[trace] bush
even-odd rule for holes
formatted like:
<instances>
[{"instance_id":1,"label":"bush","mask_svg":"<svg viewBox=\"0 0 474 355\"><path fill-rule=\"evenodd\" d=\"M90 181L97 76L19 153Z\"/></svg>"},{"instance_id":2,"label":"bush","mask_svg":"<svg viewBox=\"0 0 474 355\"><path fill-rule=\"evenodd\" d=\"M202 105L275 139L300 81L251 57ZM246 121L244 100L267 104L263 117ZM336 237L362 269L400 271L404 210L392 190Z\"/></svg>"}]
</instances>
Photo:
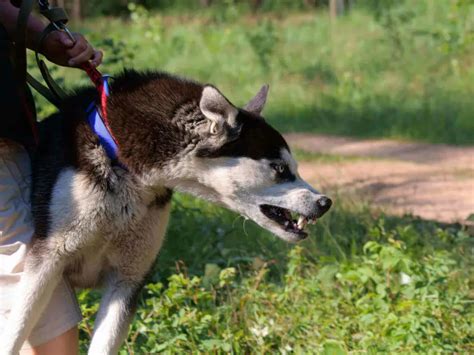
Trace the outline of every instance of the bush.
<instances>
[{"instance_id":1,"label":"bush","mask_svg":"<svg viewBox=\"0 0 474 355\"><path fill-rule=\"evenodd\" d=\"M473 350L473 341L472 276L468 273L474 262L469 251L473 242L462 230L450 228L441 229L434 224L415 222L409 218L396 221L382 217L374 218L364 212L336 211L335 221L322 221L321 229L333 229L331 225L339 224L352 215L357 217L359 226L344 225L352 247L339 246L339 251L322 246L317 256L314 243L289 248L288 257L275 259L275 253L265 253L266 246L276 242L262 234L259 248L245 246L249 260L234 261L230 268L211 255L206 258L192 252L194 243L200 245L191 226L203 223L198 219L206 218L211 226L233 215L205 204L198 206L200 211L188 212L186 226L181 229L191 254L202 263L191 274L182 261L175 272L147 284L141 297L137 315L131 327L126 345L121 349L123 354L157 353L306 353L341 354L351 351L405 353L469 352ZM85 317L81 330L81 344L85 350L97 305L97 293L83 292L80 299ZM359 235L356 240L348 235L364 225L366 235ZM244 244L247 239L237 233L227 239L239 238ZM178 204L174 213L185 213ZM172 228L168 239L176 238ZM323 239L319 232L316 243ZM212 244L215 236L206 242ZM342 257L333 258L342 251ZM431 233L430 241L424 237Z\"/></svg>"}]
</instances>

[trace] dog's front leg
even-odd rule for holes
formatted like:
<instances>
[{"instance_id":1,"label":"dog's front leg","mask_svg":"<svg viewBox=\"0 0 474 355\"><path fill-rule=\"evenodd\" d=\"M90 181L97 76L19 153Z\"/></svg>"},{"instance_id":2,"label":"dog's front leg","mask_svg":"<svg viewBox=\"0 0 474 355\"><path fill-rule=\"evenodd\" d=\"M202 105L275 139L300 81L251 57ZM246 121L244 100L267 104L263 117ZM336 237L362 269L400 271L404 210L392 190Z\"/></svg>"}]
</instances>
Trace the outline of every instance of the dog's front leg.
<instances>
[{"instance_id":1,"label":"dog's front leg","mask_svg":"<svg viewBox=\"0 0 474 355\"><path fill-rule=\"evenodd\" d=\"M109 256L116 261L114 272L110 272L95 323L95 328L88 355L116 354L124 340L127 334L129 326L135 312L137 296L142 286L145 276L149 272L162 244L172 204L168 203L149 210L147 215L143 219L143 223L135 227L138 233L124 235L114 239L117 254Z\"/></svg>"},{"instance_id":2,"label":"dog's front leg","mask_svg":"<svg viewBox=\"0 0 474 355\"><path fill-rule=\"evenodd\" d=\"M34 247L29 253L25 262L25 269L19 286L18 299L14 304L12 308L8 319L8 323L1 335L0 344L0 353L9 355L18 354L22 346L47 305L52 295L62 276L64 267L61 258L54 254L47 258L37 258L34 254Z\"/></svg>"},{"instance_id":3,"label":"dog's front leg","mask_svg":"<svg viewBox=\"0 0 474 355\"><path fill-rule=\"evenodd\" d=\"M90 347L88 353L90 355L102 355L117 354L120 346L123 342L127 334L129 325L135 312L136 297L141 288L141 283L128 279L117 273L115 273L108 279L101 302L95 323L95 327Z\"/></svg>"}]
</instances>

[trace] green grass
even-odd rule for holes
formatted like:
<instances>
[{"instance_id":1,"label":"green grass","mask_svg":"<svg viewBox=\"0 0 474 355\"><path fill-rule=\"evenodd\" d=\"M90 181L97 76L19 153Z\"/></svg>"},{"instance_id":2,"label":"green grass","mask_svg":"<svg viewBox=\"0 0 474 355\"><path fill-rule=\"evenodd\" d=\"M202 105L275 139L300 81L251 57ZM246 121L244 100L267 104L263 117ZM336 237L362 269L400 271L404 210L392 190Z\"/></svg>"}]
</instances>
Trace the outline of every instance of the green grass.
<instances>
[{"instance_id":1,"label":"green grass","mask_svg":"<svg viewBox=\"0 0 474 355\"><path fill-rule=\"evenodd\" d=\"M350 156L335 154L331 154L311 152L305 150L299 149L292 149L292 155L297 161L319 163L338 163L352 161L359 161L363 160L367 161L373 158L368 157Z\"/></svg>"},{"instance_id":2,"label":"green grass","mask_svg":"<svg viewBox=\"0 0 474 355\"><path fill-rule=\"evenodd\" d=\"M122 349L122 354L164 353L307 353L342 354L346 352L393 353L429 353L446 352L471 353L474 349L472 270L474 260L472 255L473 239L457 226L440 226L410 217L395 218L373 213L366 208L336 203L335 208L313 227L311 238L295 247L280 241L251 222L245 223L234 214L206 203L178 195L174 200L173 214L166 242L141 297L137 315L132 325L127 342ZM81 343L84 352L91 332L93 315L97 309L98 293L86 291L81 293L80 300L85 318L81 328Z\"/></svg>"},{"instance_id":3,"label":"green grass","mask_svg":"<svg viewBox=\"0 0 474 355\"><path fill-rule=\"evenodd\" d=\"M363 9L357 9L331 24L326 12L298 12L239 15L238 9L225 11L221 8L213 11L172 14L151 14L139 7L134 8L130 19L98 18L77 27L94 43L106 51L102 70L111 74L125 67L165 70L215 84L236 104L243 105L265 82L271 85L269 102L265 113L269 121L282 130L338 134L361 137L389 137L401 139L457 144L474 144L474 119L472 119L474 86L472 32L474 25L471 17L465 15L473 12L472 6L456 7L449 1L420 1L413 5L390 8L384 13L395 23L390 26ZM54 75L64 79L68 87L89 83L87 78L78 71L59 69ZM41 104L42 113L51 112Z\"/></svg>"}]
</instances>

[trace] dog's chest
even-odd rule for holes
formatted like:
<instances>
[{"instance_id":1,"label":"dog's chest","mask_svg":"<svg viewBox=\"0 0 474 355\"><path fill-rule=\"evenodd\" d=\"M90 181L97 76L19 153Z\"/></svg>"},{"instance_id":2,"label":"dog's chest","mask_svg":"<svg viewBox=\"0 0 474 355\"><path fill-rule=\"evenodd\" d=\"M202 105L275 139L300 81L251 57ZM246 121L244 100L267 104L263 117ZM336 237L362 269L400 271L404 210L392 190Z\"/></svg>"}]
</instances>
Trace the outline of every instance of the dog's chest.
<instances>
[{"instance_id":1,"label":"dog's chest","mask_svg":"<svg viewBox=\"0 0 474 355\"><path fill-rule=\"evenodd\" d=\"M150 212L144 215L136 216L130 220L124 225L123 220L117 222L113 219L100 223L92 234L88 236L82 235L85 240L84 245L79 248L71 260L66 269L66 273L72 284L77 287L94 287L103 283L105 277L112 272L121 272L125 259L129 258L131 262L139 262L140 258L140 250L147 250L149 245L153 244L155 239L162 240L164 232L160 230L159 220L151 219Z\"/></svg>"},{"instance_id":2,"label":"dog's chest","mask_svg":"<svg viewBox=\"0 0 474 355\"><path fill-rule=\"evenodd\" d=\"M138 262L140 250L147 250L158 242L160 246L167 222L168 208L169 192L165 196L164 205L156 202L162 201L156 197L154 199L146 198L130 186L124 184L112 192L105 192L98 189L83 176L71 170L66 170L60 177L56 184L50 208L51 226L49 237L49 241L60 249L68 250L71 256L65 271L68 277L75 286L82 287L92 287L102 282L104 275L123 267L124 258L129 258L131 262Z\"/></svg>"},{"instance_id":3,"label":"dog's chest","mask_svg":"<svg viewBox=\"0 0 474 355\"><path fill-rule=\"evenodd\" d=\"M98 286L104 282L106 278L114 273L126 274L128 278L139 280L148 270L151 264L155 259L162 244L168 222L171 204L167 203L164 207L151 207L145 217L138 223L132 224L126 233L103 235L91 239L91 243L79 250L67 265L65 273L73 285L81 288Z\"/></svg>"},{"instance_id":4,"label":"dog's chest","mask_svg":"<svg viewBox=\"0 0 474 355\"><path fill-rule=\"evenodd\" d=\"M102 186L88 175L70 168L62 171L55 184L49 208L50 224L50 231L69 231L73 229L87 239L100 235L109 236L119 233L126 233L128 229L133 228L133 224L139 223L147 213L152 197L138 188L131 180L126 178L118 179L107 188ZM84 240L84 244L92 244Z\"/></svg>"}]
</instances>

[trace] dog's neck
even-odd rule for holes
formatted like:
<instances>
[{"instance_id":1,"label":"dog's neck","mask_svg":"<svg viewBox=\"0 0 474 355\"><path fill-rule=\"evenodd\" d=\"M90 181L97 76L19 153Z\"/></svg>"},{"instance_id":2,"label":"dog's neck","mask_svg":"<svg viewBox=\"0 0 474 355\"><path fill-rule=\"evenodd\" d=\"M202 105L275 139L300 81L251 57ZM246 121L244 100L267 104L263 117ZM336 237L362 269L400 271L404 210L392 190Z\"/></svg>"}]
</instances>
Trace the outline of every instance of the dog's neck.
<instances>
[{"instance_id":1,"label":"dog's neck","mask_svg":"<svg viewBox=\"0 0 474 355\"><path fill-rule=\"evenodd\" d=\"M113 82L108 107L108 114L110 126L119 146L119 158L125 166L138 173L152 168L156 169L164 165L171 159L175 159L184 152L193 148L199 141L198 130L207 123L199 108L199 101L202 91L202 85L189 81L181 80L162 73L143 75L135 73L126 73Z\"/></svg>"}]
</instances>

